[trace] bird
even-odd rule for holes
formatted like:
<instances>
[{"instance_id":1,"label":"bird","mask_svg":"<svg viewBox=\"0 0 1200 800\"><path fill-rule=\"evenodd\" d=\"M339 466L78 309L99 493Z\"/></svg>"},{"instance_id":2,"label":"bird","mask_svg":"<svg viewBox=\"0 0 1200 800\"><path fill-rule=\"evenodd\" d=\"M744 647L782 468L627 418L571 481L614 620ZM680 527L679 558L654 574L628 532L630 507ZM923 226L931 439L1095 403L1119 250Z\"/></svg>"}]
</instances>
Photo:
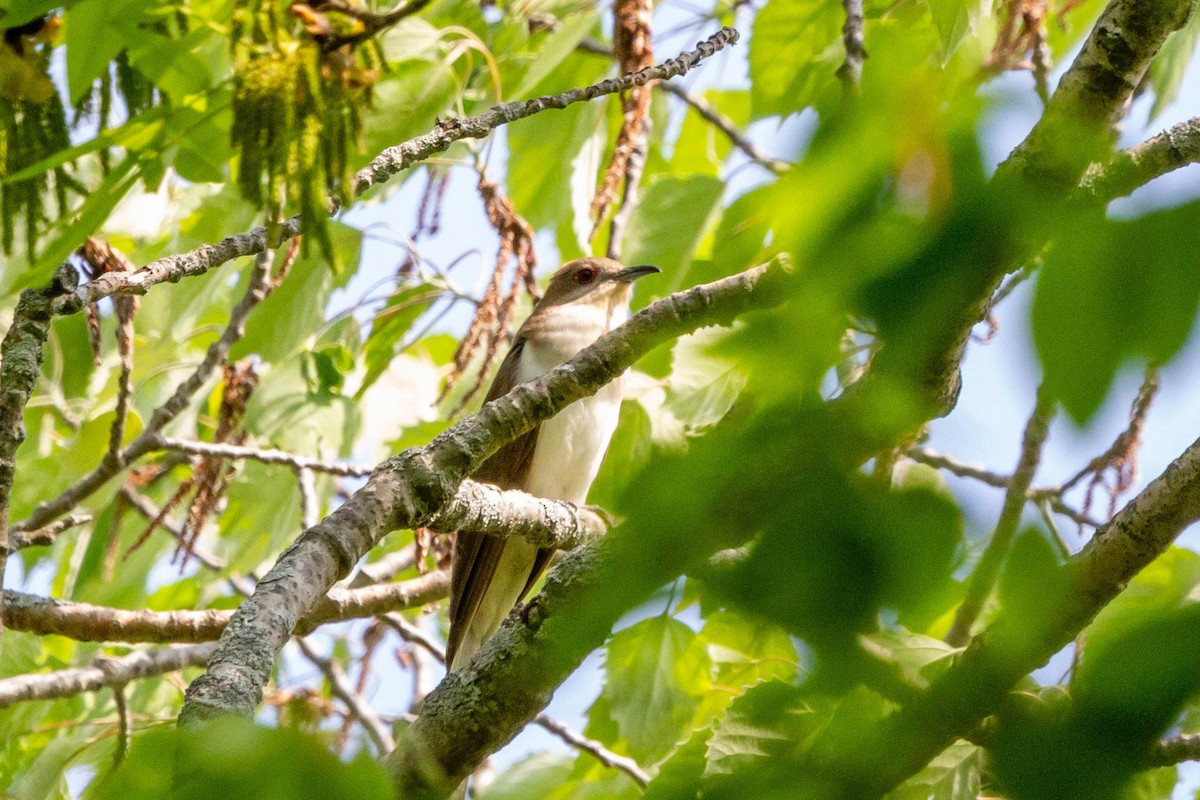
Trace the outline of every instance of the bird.
<instances>
[{"instance_id":1,"label":"bird","mask_svg":"<svg viewBox=\"0 0 1200 800\"><path fill-rule=\"evenodd\" d=\"M567 262L551 276L543 296L517 332L487 394L485 403L502 396L521 383L529 382L565 362L628 319L634 280L662 271L650 265L627 267L610 258L586 257ZM492 455L472 474L473 479L507 489L518 489L542 498L584 503L616 427L622 398L621 377L601 388L595 395L576 401ZM548 567L554 550L539 548L518 537L503 539L472 531L458 531L453 550L446 660L449 671L458 670L469 662Z\"/></svg>"}]
</instances>

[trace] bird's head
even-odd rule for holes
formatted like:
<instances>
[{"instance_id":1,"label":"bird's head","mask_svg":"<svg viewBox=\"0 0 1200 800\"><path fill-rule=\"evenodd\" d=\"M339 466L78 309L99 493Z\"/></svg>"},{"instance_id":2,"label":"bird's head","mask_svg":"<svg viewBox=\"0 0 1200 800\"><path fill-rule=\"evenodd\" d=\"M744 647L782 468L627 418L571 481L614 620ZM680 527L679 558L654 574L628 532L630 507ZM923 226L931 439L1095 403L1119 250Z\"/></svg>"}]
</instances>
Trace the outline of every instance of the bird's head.
<instances>
[{"instance_id":1,"label":"bird's head","mask_svg":"<svg viewBox=\"0 0 1200 800\"><path fill-rule=\"evenodd\" d=\"M538 308L576 303L594 303L598 305L610 306L628 303L634 281L647 275L662 272L659 268L652 266L625 267L615 260L601 257L585 257L568 262L553 274Z\"/></svg>"}]
</instances>

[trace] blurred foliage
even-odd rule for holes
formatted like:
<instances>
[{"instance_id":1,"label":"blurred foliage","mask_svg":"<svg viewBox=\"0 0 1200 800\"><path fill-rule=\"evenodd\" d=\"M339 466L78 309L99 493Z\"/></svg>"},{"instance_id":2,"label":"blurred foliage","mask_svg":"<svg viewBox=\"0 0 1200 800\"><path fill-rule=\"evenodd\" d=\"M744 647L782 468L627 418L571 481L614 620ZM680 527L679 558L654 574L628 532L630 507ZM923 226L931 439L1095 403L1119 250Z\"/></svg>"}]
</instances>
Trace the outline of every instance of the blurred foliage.
<instances>
[{"instance_id":1,"label":"blurred foliage","mask_svg":"<svg viewBox=\"0 0 1200 800\"><path fill-rule=\"evenodd\" d=\"M896 685L925 686L958 657L945 637L987 530L932 471L910 465L886 481L862 467L929 417L928 367L969 300L984 295L995 277L1038 259L1029 328L1047 387L1078 424L1092 420L1129 364L1169 363L1196 326L1200 219L1196 203L1115 220L1096 209L1048 208L990 184L980 133L1008 108L980 86L995 79L994 47L1006 2L867 0L862 95L848 114L840 80L842 4L819 0L768 0L757 8L720 1L686 29L686 47L720 20L744 32L740 54L708 63L696 93L738 128L801 130L781 175L751 162L720 130L670 96L656 92L641 196L621 242L626 262L658 264L664 274L638 285L637 306L786 254L792 265L785 306L660 346L630 372L620 424L590 499L628 520L612 536L679 579L625 618L598 659L604 682L587 712L585 735L648 770L648 799L827 797L836 777L816 769L897 708ZM582 86L611 73L611 62L580 42L606 43L608 10L577 0L492 4L439 0L366 37L364 12L387 12L386 4L295 5L284 0L11 1L0 24L13 33L0 44L0 169L4 310L95 233L141 264L299 213L307 242L271 295L252 312L230 360L254 363L260 379L245 409L246 444L328 460L371 461L439 434L460 397L438 398L475 279L459 261L397 257L377 240L450 243L463 262L495 245L490 231L465 231L464 199L427 195L417 228L327 219L327 199L349 200L353 172L384 148L429 131L437 119ZM1000 710L990 739L955 742L889 795L892 800L1062 797L1169 798L1176 769L1147 770L1147 750L1168 731L1200 729L1196 653L1200 558L1176 547L1145 570L1083 633L1069 677L1026 679ZM1 709L0 793L23 800L68 797L386 797L388 784L325 681L289 656L279 668L257 727L232 722L180 733L171 726L183 685L177 676L146 678L126 687L133 737L127 761L114 768L120 725L111 690ZM218 568L171 564L176 542L160 530L131 550L150 522L128 502L129 488L163 507L191 470L157 451L80 503L95 520L12 557L27 589L65 599L133 609L230 608L240 599L226 579L264 571L301 531L301 491L287 466L238 461L200 542ZM519 120L489 142L463 142L369 195L386 201L411 174L438 168L454 179L482 164L537 233L542 267L591 251L589 207L620 119L613 97ZM100 307L101 350L94 358L83 314L54 320L38 392L28 407L9 517L17 522L95 468L107 450L121 379L113 313ZM246 259L147 293L136 316L132 399L123 441L138 435L221 334L250 281ZM479 795L487 800L639 797L637 783L588 754L536 753L508 766ZM1050 531L1039 524L1017 536L983 618L1041 616L1061 602L1067 579ZM357 622L331 633L334 653L403 726L413 650ZM0 677L59 670L129 649L6 630ZM1177 95L1200 31L1198 15L1158 55L1147 79L1155 116ZM1051 59L1066 59L1090 29L1104 2L1051 3L1043 32ZM213 442L220 427L221 385L209 379L165 433ZM315 502L324 515L357 483L319 475ZM394 532L368 560L393 555L416 537ZM679 22L682 12L665 2L654 23L660 32ZM436 552L423 551L396 579L434 567ZM871 362L871 392L845 391ZM745 60L747 81L715 74ZM738 547L720 567L706 564L712 552ZM635 574L612 595L642 588Z\"/></svg>"}]
</instances>

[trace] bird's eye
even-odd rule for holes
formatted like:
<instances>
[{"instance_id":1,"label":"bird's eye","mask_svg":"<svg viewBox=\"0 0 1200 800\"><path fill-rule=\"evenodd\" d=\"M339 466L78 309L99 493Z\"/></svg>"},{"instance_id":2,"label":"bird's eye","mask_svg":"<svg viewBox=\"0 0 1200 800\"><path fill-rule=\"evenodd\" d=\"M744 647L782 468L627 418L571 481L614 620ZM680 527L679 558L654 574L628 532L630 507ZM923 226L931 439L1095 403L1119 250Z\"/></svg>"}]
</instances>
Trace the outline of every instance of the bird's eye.
<instances>
[{"instance_id":1,"label":"bird's eye","mask_svg":"<svg viewBox=\"0 0 1200 800\"><path fill-rule=\"evenodd\" d=\"M597 278L597 269L590 267L582 267L575 272L573 278L577 284L584 285L592 283Z\"/></svg>"}]
</instances>

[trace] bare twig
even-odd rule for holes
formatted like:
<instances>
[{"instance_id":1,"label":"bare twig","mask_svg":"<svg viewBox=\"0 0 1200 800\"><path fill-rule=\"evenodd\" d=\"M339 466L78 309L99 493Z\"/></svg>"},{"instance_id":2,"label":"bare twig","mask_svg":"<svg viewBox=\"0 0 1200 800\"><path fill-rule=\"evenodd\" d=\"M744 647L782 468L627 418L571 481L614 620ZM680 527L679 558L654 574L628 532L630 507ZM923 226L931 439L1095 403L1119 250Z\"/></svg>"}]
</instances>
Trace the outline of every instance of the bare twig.
<instances>
[{"instance_id":1,"label":"bare twig","mask_svg":"<svg viewBox=\"0 0 1200 800\"><path fill-rule=\"evenodd\" d=\"M66 530L91 522L93 518L91 514L73 514L62 518L48 525L33 531L10 534L8 538L7 549L9 553L32 546L47 546L53 543L59 534Z\"/></svg>"},{"instance_id":2,"label":"bare twig","mask_svg":"<svg viewBox=\"0 0 1200 800\"><path fill-rule=\"evenodd\" d=\"M1112 486L1106 486L1110 499L1109 516L1114 513L1117 499L1131 488L1136 477L1137 467L1137 455L1141 441L1141 436L1149 409L1159 387L1157 368L1152 365L1147 368L1144 380L1131 406L1128 426L1117 436L1112 445L1064 483L1061 490L1065 493L1090 474L1082 513L1086 514L1090 511L1094 489L1104 483L1104 476L1110 469L1115 477Z\"/></svg>"},{"instance_id":3,"label":"bare twig","mask_svg":"<svg viewBox=\"0 0 1200 800\"><path fill-rule=\"evenodd\" d=\"M702 118L714 126L755 163L775 174L781 173L790 166L787 162L772 158L751 141L747 135L737 127L735 123L716 109L702 96L689 91L678 83L660 82L655 88L675 96L687 104Z\"/></svg>"},{"instance_id":4,"label":"bare twig","mask_svg":"<svg viewBox=\"0 0 1200 800\"><path fill-rule=\"evenodd\" d=\"M927 448L911 448L904 453L913 460L935 468L944 469L960 477L976 480L997 488L1006 488L1010 485L1011 477L960 461L952 457L938 453ZM1031 487L1026 495L1034 502L1048 502L1054 511L1073 520L1079 525L1096 528L1104 524L1063 503L1061 487Z\"/></svg>"},{"instance_id":5,"label":"bare twig","mask_svg":"<svg viewBox=\"0 0 1200 800\"><path fill-rule=\"evenodd\" d=\"M541 727L576 749L591 755L603 765L625 772L640 786L645 787L652 777L633 759L614 753L598 741L591 739L544 714L539 714L534 721Z\"/></svg>"},{"instance_id":6,"label":"bare twig","mask_svg":"<svg viewBox=\"0 0 1200 800\"><path fill-rule=\"evenodd\" d=\"M394 742L386 725L371 708L368 702L351 684L342 667L336 661L322 657L311 644L304 639L297 637L296 642L306 657L324 673L329 683L331 691L345 705L350 716L360 724L368 736L375 744L379 754L383 755L394 749Z\"/></svg>"},{"instance_id":7,"label":"bare twig","mask_svg":"<svg viewBox=\"0 0 1200 800\"><path fill-rule=\"evenodd\" d=\"M1048 391L1041 387L1037 394L1037 402L1025 430L1020 458L1008 486L1001 514L991 538L969 580L966 594L945 640L953 646L960 646L968 640L971 628L992 590L1004 559L1020 522L1021 513L1028 498L1027 494L1040 459L1042 449L1055 408L1055 402Z\"/></svg>"},{"instance_id":8,"label":"bare twig","mask_svg":"<svg viewBox=\"0 0 1200 800\"><path fill-rule=\"evenodd\" d=\"M399 5L386 13L376 13L340 0L327 0L316 6L315 12L337 11L353 17L361 23L361 28L354 33L343 35L332 32L325 36L313 36L326 52L345 47L352 47L366 41L380 32L395 25L403 19L419 11L428 5L431 0L413 0Z\"/></svg>"},{"instance_id":9,"label":"bare twig","mask_svg":"<svg viewBox=\"0 0 1200 800\"><path fill-rule=\"evenodd\" d=\"M172 450L190 454L233 459L244 459L286 466L298 471L304 470L346 477L364 477L370 474L372 467L350 463L326 462L303 455L272 449L260 449L244 446L188 440L158 435L153 438L151 450Z\"/></svg>"}]
</instances>

